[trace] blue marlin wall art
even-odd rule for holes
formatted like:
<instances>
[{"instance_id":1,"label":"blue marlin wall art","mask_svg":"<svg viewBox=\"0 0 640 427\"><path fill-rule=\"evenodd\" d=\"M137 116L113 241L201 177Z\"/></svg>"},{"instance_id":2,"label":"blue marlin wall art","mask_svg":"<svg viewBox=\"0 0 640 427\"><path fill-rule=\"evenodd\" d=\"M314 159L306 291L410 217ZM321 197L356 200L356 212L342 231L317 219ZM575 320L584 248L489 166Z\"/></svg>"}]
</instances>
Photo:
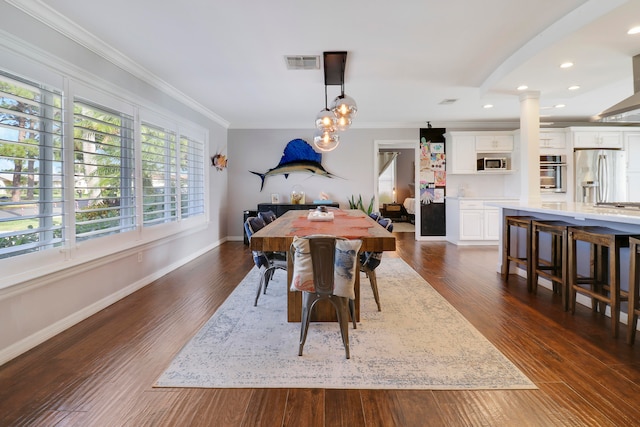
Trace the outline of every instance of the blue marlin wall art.
<instances>
[{"instance_id":1,"label":"blue marlin wall art","mask_svg":"<svg viewBox=\"0 0 640 427\"><path fill-rule=\"evenodd\" d=\"M335 176L325 170L321 164L322 154L315 152L311 146L305 141L301 139L294 139L287 143L280 161L278 165L264 173L249 171L252 173L259 176L262 180L260 192L264 189L265 178L277 175L284 175L286 179L290 173L302 172L332 178Z\"/></svg>"}]
</instances>

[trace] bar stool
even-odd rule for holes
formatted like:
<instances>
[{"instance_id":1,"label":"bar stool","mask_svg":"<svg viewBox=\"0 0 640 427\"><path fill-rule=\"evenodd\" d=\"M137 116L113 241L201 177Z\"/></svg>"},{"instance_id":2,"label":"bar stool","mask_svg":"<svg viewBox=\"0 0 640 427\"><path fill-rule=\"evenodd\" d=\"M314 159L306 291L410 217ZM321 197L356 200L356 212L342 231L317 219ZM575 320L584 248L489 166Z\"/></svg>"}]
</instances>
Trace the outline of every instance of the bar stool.
<instances>
[{"instance_id":1,"label":"bar stool","mask_svg":"<svg viewBox=\"0 0 640 427\"><path fill-rule=\"evenodd\" d=\"M538 278L543 277L551 281L554 293L561 293L562 297L562 304L565 311L568 309L568 302L566 286L568 281L567 260L567 256L568 228L573 225L563 221L547 220L534 220L532 223L532 247L531 251L532 261L532 293L537 293ZM551 235L550 260L540 259L540 233L546 233Z\"/></svg>"},{"instance_id":2,"label":"bar stool","mask_svg":"<svg viewBox=\"0 0 640 427\"><path fill-rule=\"evenodd\" d=\"M611 307L612 335L617 338L619 330L620 302L628 299L628 293L620 290L620 248L629 246L629 237L634 234L601 226L591 226L579 227L573 226L568 229L568 265L569 280L568 287L569 308L572 314L575 312L576 294L580 293L591 298L593 311L604 313L607 304ZM588 277L579 277L577 273L577 241L587 242L590 246L590 271ZM606 267L608 267L608 281L605 275Z\"/></svg>"},{"instance_id":3,"label":"bar stool","mask_svg":"<svg viewBox=\"0 0 640 427\"><path fill-rule=\"evenodd\" d=\"M504 223L501 274L503 280L508 281L510 261L525 267L527 276L527 291L532 292L532 272L531 253L531 224L536 218L529 216L505 216ZM526 230L526 257L519 256L516 248L513 255L511 252L511 227L522 228Z\"/></svg>"},{"instance_id":4,"label":"bar stool","mask_svg":"<svg viewBox=\"0 0 640 427\"><path fill-rule=\"evenodd\" d=\"M640 290L640 239L636 237L629 237L630 249L630 261L629 284L628 321L627 342L630 346L634 343L636 332L638 317L640 314L640 300L639 296Z\"/></svg>"}]
</instances>

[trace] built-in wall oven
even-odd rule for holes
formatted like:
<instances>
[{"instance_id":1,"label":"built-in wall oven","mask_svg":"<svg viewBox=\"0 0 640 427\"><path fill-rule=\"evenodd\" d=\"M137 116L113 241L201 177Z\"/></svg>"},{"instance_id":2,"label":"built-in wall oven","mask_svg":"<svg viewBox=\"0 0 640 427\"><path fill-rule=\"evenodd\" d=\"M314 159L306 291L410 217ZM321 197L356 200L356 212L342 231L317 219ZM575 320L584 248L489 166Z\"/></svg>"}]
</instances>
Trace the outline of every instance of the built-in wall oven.
<instances>
[{"instance_id":1,"label":"built-in wall oven","mask_svg":"<svg viewBox=\"0 0 640 427\"><path fill-rule=\"evenodd\" d=\"M567 170L566 155L540 155L540 184L541 192L566 193L567 175Z\"/></svg>"}]
</instances>

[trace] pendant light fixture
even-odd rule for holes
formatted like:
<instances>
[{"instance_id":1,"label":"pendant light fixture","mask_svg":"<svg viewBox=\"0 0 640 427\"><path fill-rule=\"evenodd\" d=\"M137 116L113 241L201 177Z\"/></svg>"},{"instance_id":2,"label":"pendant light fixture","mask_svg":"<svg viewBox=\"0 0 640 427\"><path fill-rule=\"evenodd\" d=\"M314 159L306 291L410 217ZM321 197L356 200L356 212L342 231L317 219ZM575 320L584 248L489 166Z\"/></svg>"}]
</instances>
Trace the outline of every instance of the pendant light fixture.
<instances>
[{"instance_id":1,"label":"pendant light fixture","mask_svg":"<svg viewBox=\"0 0 640 427\"><path fill-rule=\"evenodd\" d=\"M314 136L314 144L319 150L327 152L335 149L339 144L339 135L334 131L328 131L318 130Z\"/></svg>"},{"instance_id":2,"label":"pendant light fixture","mask_svg":"<svg viewBox=\"0 0 640 427\"><path fill-rule=\"evenodd\" d=\"M353 118L357 112L357 106L354 99L344 94L344 77L347 52L342 51L338 52L323 52L325 87L325 108L319 112L316 118L316 128L318 130L314 136L314 145L322 151L330 151L336 148L339 143L339 136L337 131L343 131L347 129L351 126ZM328 106L327 97L327 85L341 85L341 93L333 102L330 109Z\"/></svg>"},{"instance_id":3,"label":"pendant light fixture","mask_svg":"<svg viewBox=\"0 0 640 427\"><path fill-rule=\"evenodd\" d=\"M335 98L332 104L331 109L337 119L337 128L342 131L348 129L352 123L353 119L357 113L357 105L355 101L352 97L345 95L344 90L344 82L341 86L341 95Z\"/></svg>"},{"instance_id":4,"label":"pendant light fixture","mask_svg":"<svg viewBox=\"0 0 640 427\"><path fill-rule=\"evenodd\" d=\"M318 130L323 131L335 132L337 125L337 118L335 114L328 108L327 103L327 87L325 84L325 108L318 113L315 124Z\"/></svg>"}]
</instances>

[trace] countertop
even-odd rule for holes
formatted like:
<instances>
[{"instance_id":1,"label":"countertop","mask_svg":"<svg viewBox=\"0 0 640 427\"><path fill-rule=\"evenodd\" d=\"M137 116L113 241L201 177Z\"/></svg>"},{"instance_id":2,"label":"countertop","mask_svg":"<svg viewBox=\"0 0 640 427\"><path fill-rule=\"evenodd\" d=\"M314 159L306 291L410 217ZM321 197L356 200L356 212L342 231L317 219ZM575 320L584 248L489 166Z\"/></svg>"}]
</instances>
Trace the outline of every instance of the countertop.
<instances>
[{"instance_id":1,"label":"countertop","mask_svg":"<svg viewBox=\"0 0 640 427\"><path fill-rule=\"evenodd\" d=\"M634 208L620 208L596 207L591 204L574 202L549 202L529 203L507 201L491 203L491 205L503 208L517 210L568 217L578 220L588 220L605 221L624 224L640 225L640 209Z\"/></svg>"}]
</instances>

